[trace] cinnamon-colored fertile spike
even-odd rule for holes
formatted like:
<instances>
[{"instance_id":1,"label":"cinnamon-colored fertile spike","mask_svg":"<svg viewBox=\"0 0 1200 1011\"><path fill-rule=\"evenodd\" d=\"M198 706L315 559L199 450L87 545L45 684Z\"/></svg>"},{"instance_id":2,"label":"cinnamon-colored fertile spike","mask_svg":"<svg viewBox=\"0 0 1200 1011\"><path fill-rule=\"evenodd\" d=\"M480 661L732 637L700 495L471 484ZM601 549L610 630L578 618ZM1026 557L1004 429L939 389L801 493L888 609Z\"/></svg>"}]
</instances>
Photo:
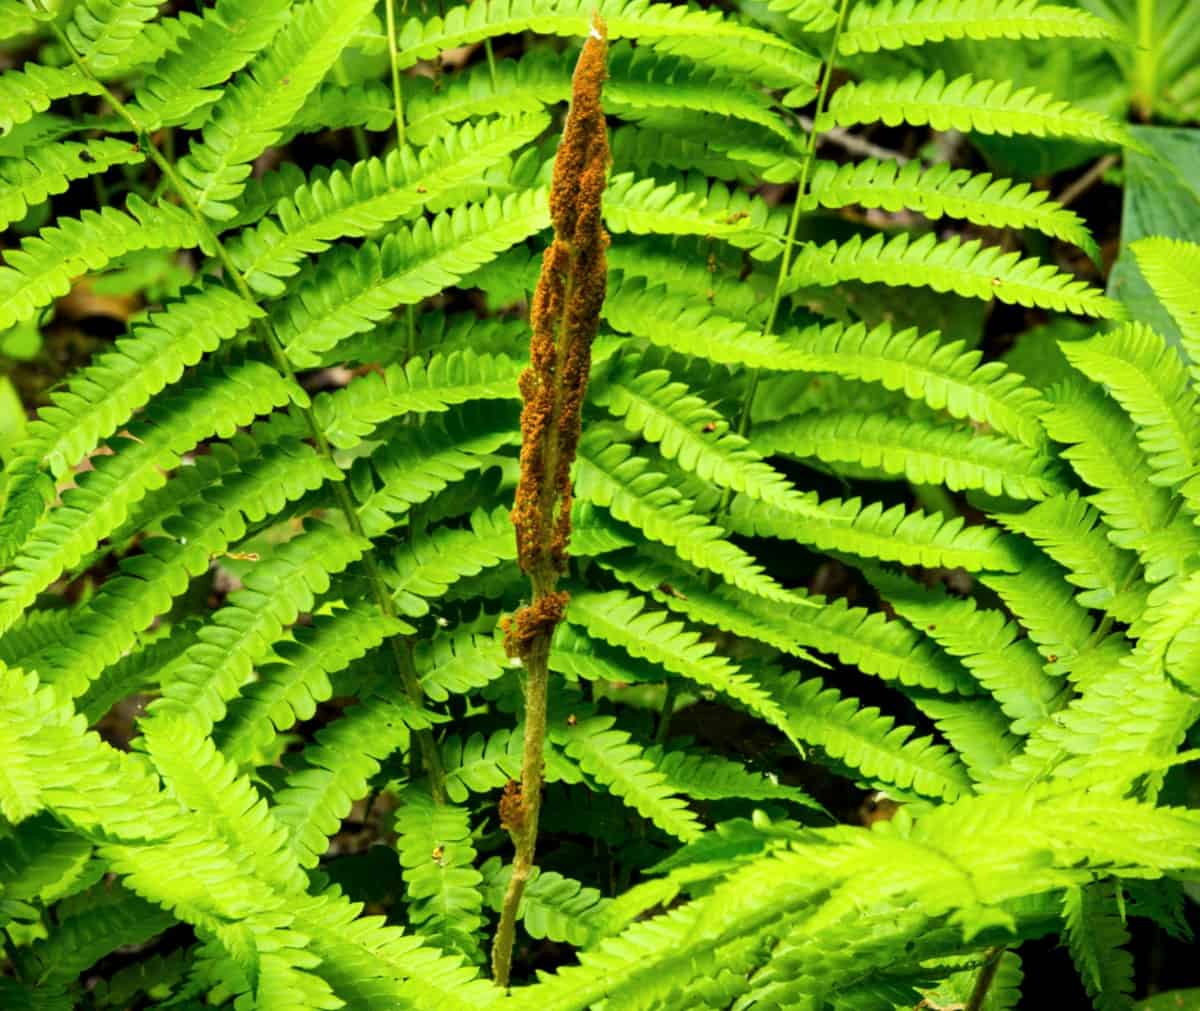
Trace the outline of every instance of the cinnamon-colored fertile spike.
<instances>
[{"instance_id":1,"label":"cinnamon-colored fertile spike","mask_svg":"<svg viewBox=\"0 0 1200 1011\"><path fill-rule=\"evenodd\" d=\"M521 469L513 514L520 565L533 582L536 615L517 614L509 644L517 655L526 656L533 632L552 633L566 599L554 593L557 580L565 572L572 500L570 474L580 436L581 416L594 341L605 291L608 236L602 225L601 204L610 157L601 99L607 52L605 24L597 16L574 73L571 106L554 165L550 204L556 238L546 251L531 310L531 361L519 380L523 399ZM555 605L540 603L554 595Z\"/></svg>"}]
</instances>

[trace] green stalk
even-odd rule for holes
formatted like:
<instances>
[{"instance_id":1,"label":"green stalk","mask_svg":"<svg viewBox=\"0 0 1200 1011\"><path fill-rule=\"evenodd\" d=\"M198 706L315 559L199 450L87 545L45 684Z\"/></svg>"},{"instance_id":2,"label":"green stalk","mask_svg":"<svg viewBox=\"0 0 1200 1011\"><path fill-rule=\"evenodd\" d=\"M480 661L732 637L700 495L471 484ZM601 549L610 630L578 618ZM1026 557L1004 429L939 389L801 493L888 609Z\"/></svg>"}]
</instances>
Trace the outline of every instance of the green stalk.
<instances>
[{"instance_id":1,"label":"green stalk","mask_svg":"<svg viewBox=\"0 0 1200 1011\"><path fill-rule=\"evenodd\" d=\"M52 30L78 69L93 81L118 115L127 122L139 138L140 143L196 222L209 248L213 250L225 273L245 300L254 304L256 300L247 282L194 200L188 188L171 163L155 146L146 130L124 103L93 75L62 29L55 22L50 22ZM415 731L434 800L439 803L445 802L444 774L438 750L430 730ZM410 663L406 663L402 647L395 636L389 639L396 674L414 705L423 706L424 696L418 679ZM277 368L292 384L299 388L293 368L273 328L266 319L255 320L255 330L268 349ZM397 617L395 606L373 555L369 551L364 557L364 568L375 599L382 613L389 618ZM333 489L338 507L345 517L348 526L355 535L365 539L365 533L345 482L334 482ZM329 460L333 458L331 447L310 406L301 406L300 410L318 453Z\"/></svg>"}]
</instances>

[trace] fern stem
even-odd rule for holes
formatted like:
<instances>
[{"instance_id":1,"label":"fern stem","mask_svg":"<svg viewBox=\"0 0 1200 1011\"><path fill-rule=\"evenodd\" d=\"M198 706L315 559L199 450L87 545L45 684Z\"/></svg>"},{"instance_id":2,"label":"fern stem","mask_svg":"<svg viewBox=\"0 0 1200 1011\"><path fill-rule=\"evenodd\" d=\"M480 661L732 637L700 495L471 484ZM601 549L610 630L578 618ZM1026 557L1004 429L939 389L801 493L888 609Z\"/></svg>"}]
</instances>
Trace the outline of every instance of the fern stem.
<instances>
[{"instance_id":1,"label":"fern stem","mask_svg":"<svg viewBox=\"0 0 1200 1011\"><path fill-rule=\"evenodd\" d=\"M208 249L212 250L243 299L253 304L256 300L248 284L172 164L156 147L144 127L122 102L90 71L63 30L52 20L51 28L80 72L92 80L120 117L128 123L138 137L139 141L196 222ZM434 801L445 802L444 774L436 744L430 729L415 731ZM389 639L396 674L411 702L419 707L423 706L424 696L411 662L405 662L404 650L395 636ZM294 370L274 330L265 319L258 319L253 326L268 349L278 370L295 387L300 388ZM397 617L395 606L372 553L366 552L363 563L373 594L382 613L389 618ZM350 530L357 536L365 539L365 532L350 494L343 481L333 483L334 496ZM319 454L332 461L332 449L310 406L299 406L300 411Z\"/></svg>"},{"instance_id":2,"label":"fern stem","mask_svg":"<svg viewBox=\"0 0 1200 1011\"><path fill-rule=\"evenodd\" d=\"M485 53L489 69L490 81L493 91L495 91L497 83L497 74L495 58L491 38L486 38L484 42Z\"/></svg>"},{"instance_id":3,"label":"fern stem","mask_svg":"<svg viewBox=\"0 0 1200 1011\"><path fill-rule=\"evenodd\" d=\"M673 678L666 681L666 689L662 706L660 713L655 735L655 744L664 745L668 737L672 717L678 694L678 681Z\"/></svg>"},{"instance_id":4,"label":"fern stem","mask_svg":"<svg viewBox=\"0 0 1200 1011\"><path fill-rule=\"evenodd\" d=\"M610 156L601 93L606 71L606 30L598 15L593 15L593 24L574 73L570 109L555 161L550 203L555 238L546 251L531 311L530 363L519 379L522 398L520 473L512 515L519 564L530 580L533 601L505 622L507 653L522 660L526 673L524 693L525 713L521 782L508 781L500 806L500 821L514 843L514 858L492 951L493 981L500 987L508 986L518 910L534 864L543 783L551 640L569 599L557 584L566 570L571 524L572 492L570 474L581 432L583 404L607 277L607 235L601 221L601 204Z\"/></svg>"},{"instance_id":5,"label":"fern stem","mask_svg":"<svg viewBox=\"0 0 1200 1011\"><path fill-rule=\"evenodd\" d=\"M986 956L986 961L977 974L971 994L964 1011L981 1011L997 973L1005 948L998 946L989 949Z\"/></svg>"},{"instance_id":6,"label":"fern stem","mask_svg":"<svg viewBox=\"0 0 1200 1011\"><path fill-rule=\"evenodd\" d=\"M395 127L398 147L404 147L406 143L406 132L402 85L398 62L398 58L394 0L386 0L386 26L388 42L394 110Z\"/></svg>"},{"instance_id":7,"label":"fern stem","mask_svg":"<svg viewBox=\"0 0 1200 1011\"><path fill-rule=\"evenodd\" d=\"M819 120L827 101L830 83L835 67L838 43L849 7L849 0L840 0L838 13L822 75L813 116L813 128L809 129L795 195L769 311L763 327L763 334L768 335L773 331L787 277L804 199L807 194L809 175L815 156L818 134L814 124ZM737 425L737 433L744 436L748 428L751 409L759 380L761 370L753 369Z\"/></svg>"}]
</instances>

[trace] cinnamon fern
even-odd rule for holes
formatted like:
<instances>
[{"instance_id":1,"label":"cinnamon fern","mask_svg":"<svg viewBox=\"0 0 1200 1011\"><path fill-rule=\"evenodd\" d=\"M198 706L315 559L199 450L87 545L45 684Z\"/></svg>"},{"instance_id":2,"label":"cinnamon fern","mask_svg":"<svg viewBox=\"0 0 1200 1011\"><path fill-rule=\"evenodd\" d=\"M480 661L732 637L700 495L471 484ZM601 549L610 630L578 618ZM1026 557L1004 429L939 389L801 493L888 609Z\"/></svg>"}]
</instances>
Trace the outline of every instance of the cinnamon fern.
<instances>
[{"instance_id":1,"label":"cinnamon fern","mask_svg":"<svg viewBox=\"0 0 1200 1011\"><path fill-rule=\"evenodd\" d=\"M1100 247L1080 213L974 159L895 158L862 138L948 131L1120 148L1136 143L1123 123L1011 81L916 69L915 50L951 40L1042 49L1123 36L1099 15L1033 0L774 0L696 5L655 0L235 0L163 5L142 0L0 0L0 335L57 340L91 298L119 304L119 333L80 357L0 441L0 1007L464 1010L1017 1008L1026 953L1062 941L1097 1009L1128 1008L1145 989L1128 948L1132 922L1187 935L1187 880L1200 874L1200 818L1186 789L1200 702L1200 245L1151 237L1132 246L1139 267L1184 339L1170 344L1094 283ZM959 323L988 312L1007 320L1072 315L1086 337L1039 350L1051 379L1006 365ZM860 798L885 792L891 817L856 824ZM1020 1006L1049 1007L1043 986Z\"/></svg>"}]
</instances>

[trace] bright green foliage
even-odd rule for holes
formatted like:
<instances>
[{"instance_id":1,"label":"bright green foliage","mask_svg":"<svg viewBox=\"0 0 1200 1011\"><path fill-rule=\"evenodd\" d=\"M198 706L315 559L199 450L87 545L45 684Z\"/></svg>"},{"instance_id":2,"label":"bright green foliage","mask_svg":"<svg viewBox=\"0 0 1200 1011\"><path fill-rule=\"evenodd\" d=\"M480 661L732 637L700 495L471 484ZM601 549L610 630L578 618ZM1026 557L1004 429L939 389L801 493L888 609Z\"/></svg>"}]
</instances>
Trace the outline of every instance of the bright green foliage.
<instances>
[{"instance_id":1,"label":"bright green foliage","mask_svg":"<svg viewBox=\"0 0 1200 1011\"><path fill-rule=\"evenodd\" d=\"M1200 715L1199 246L1142 239L1133 254L1184 339L1178 349L1138 322L1063 343L1052 381L1005 365L977 343L989 306L1119 320L1125 307L1078 276L1060 242L1100 259L1083 217L1018 177L961 167L979 160L852 158L862 123L934 129L1121 145L1124 126L1016 83L913 70L915 54L963 44L1042 57L1068 37L1114 41L1111 25L1086 10L1022 0L854 0L833 48L840 9L824 0L689 4L644 0L498 0L397 4L394 53L384 5L360 0L220 0L177 11L143 0L79 0L52 23L0 0L0 36L20 60L0 74L0 342L76 329L63 295L132 294L140 301L122 334L49 389L4 449L0 507L0 1006L128 1008L708 1011L748 1008L885 1011L966 1004L981 972L997 971L983 1009L1005 1011L1043 998L1022 981L1021 943L1057 933L1098 1009L1116 1011L1137 994L1126 915L1186 929L1182 885L1200 869L1200 826L1175 767ZM538 865L520 903L513 991L505 996L487 979L488 949L513 868L501 823L520 814L523 670L504 650L501 623L528 595L510 516L521 435L517 410L529 339L525 313L550 232L549 162L593 6L612 38L604 96L615 156L603 203L610 270L574 469L567 611L553 638ZM886 791L899 810L868 828L845 822L847 788ZM807 117L849 147L810 146ZM829 102L811 105L835 47Z\"/></svg>"}]
</instances>

